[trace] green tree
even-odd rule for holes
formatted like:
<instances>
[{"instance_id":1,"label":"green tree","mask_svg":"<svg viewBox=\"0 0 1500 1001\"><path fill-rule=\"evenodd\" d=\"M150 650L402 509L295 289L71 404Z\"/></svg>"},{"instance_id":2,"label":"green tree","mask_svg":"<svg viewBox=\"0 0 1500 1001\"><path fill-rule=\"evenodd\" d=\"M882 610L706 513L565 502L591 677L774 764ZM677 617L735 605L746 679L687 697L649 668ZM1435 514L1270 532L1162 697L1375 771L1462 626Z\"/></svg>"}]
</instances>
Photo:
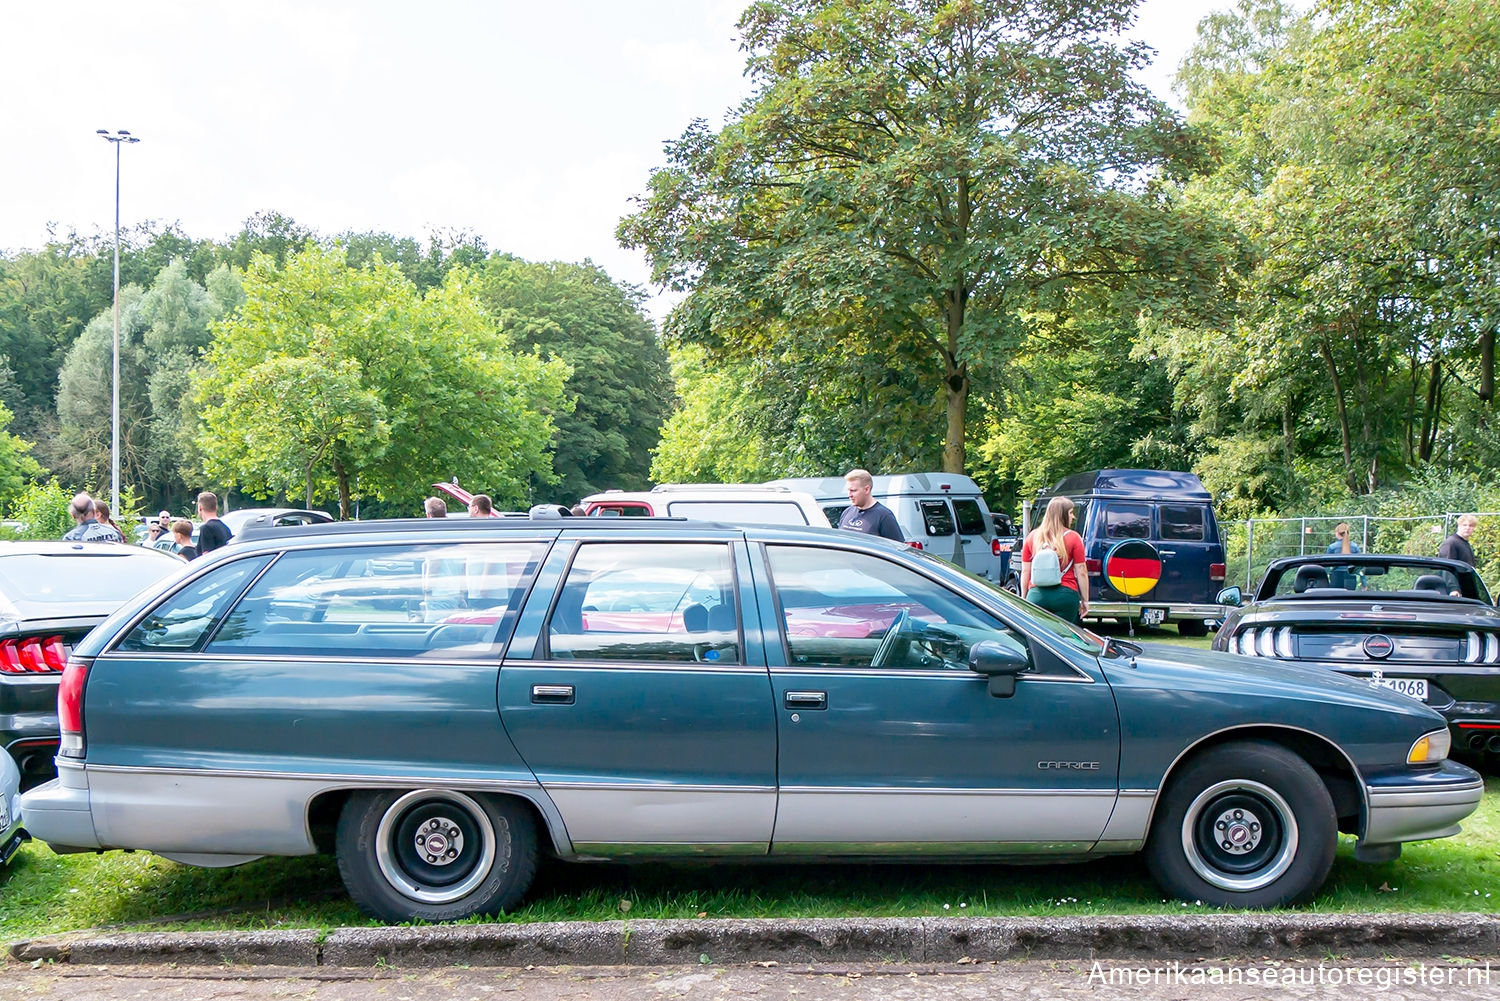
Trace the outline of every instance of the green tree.
<instances>
[{"instance_id":1,"label":"green tree","mask_svg":"<svg viewBox=\"0 0 1500 1001\"><path fill-rule=\"evenodd\" d=\"M311 489L314 496L334 494L347 518L354 490L405 511L415 511L430 482L456 477L510 505L527 501L531 476L549 477L553 414L562 411L566 364L513 351L467 287L468 272L454 270L442 285L421 296L396 266L376 260L362 270L348 267L342 252L313 247L289 255L283 268L269 255L254 256L244 277L245 302L234 315L219 324L197 392L203 407L198 439L209 477L261 496Z\"/></svg>"},{"instance_id":2,"label":"green tree","mask_svg":"<svg viewBox=\"0 0 1500 1001\"><path fill-rule=\"evenodd\" d=\"M0 402L0 509L6 509L32 484L40 479L46 472L30 453L34 444L5 431L14 416L4 404Z\"/></svg>"},{"instance_id":3,"label":"green tree","mask_svg":"<svg viewBox=\"0 0 1500 1001\"><path fill-rule=\"evenodd\" d=\"M1196 220L1176 225L1172 201L1151 179L1171 170L1193 145L1172 114L1129 74L1147 60L1147 49L1118 42L1136 0L762 0L740 19L754 91L720 133L697 122L668 147L667 165L652 174L649 197L620 226L621 241L649 253L655 282L689 293L668 322L669 335L731 357L779 354L779 337L797 338L803 357L833 356L840 345L883 360L893 370L917 359L925 395L943 400L945 470L964 470L969 397L976 379L997 383L1036 306L1058 310L1075 289L1156 278L1163 296L1200 293L1220 264L1198 239Z\"/></svg>"},{"instance_id":4,"label":"green tree","mask_svg":"<svg viewBox=\"0 0 1500 1001\"><path fill-rule=\"evenodd\" d=\"M615 284L603 270L588 262L581 264L529 262L499 254L486 261L476 283L478 297L512 342L566 362L572 370L566 388L577 404L572 413L560 415L553 461L558 480L546 493L571 503L601 488L641 489L647 485L649 454L656 445L670 399L669 364L652 322L643 313L639 291Z\"/></svg>"}]
</instances>

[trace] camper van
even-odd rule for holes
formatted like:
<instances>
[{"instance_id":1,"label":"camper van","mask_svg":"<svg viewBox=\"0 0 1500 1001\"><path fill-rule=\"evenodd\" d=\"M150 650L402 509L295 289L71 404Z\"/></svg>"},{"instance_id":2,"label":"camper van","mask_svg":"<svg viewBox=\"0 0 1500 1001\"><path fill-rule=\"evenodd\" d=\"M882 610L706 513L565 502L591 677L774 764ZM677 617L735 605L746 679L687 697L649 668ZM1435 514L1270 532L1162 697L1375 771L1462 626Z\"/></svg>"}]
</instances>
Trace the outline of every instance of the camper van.
<instances>
[{"instance_id":1,"label":"camper van","mask_svg":"<svg viewBox=\"0 0 1500 1001\"><path fill-rule=\"evenodd\" d=\"M906 542L998 583L1004 583L1000 576L1001 552L986 503L976 482L965 475L936 473L873 476L873 496L893 512ZM777 479L766 485L810 493L822 507L830 523L835 526L849 502L846 484L842 477Z\"/></svg>"},{"instance_id":2,"label":"camper van","mask_svg":"<svg viewBox=\"0 0 1500 1001\"><path fill-rule=\"evenodd\" d=\"M1067 476L1050 489L1041 491L1028 512L1026 531L1038 526L1052 496L1067 496L1076 504L1075 528L1083 538L1089 576L1089 618L1133 618L1148 626L1172 621L1183 636L1204 636L1208 630L1204 620L1221 618L1224 611L1214 598L1225 580L1226 558L1210 495L1197 476L1187 472L1129 469L1103 469ZM1156 548L1162 563L1161 579L1151 591L1132 601L1110 588L1103 574L1103 560L1111 548L1125 539L1143 539Z\"/></svg>"}]
</instances>

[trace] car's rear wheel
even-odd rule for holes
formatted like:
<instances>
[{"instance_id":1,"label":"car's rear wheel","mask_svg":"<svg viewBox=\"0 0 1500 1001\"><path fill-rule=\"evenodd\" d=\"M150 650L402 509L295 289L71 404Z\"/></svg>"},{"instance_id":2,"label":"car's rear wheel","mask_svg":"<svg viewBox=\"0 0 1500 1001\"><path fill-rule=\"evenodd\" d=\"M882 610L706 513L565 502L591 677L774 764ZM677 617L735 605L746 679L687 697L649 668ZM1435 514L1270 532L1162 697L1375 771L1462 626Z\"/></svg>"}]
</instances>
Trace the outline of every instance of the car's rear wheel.
<instances>
[{"instance_id":1,"label":"car's rear wheel","mask_svg":"<svg viewBox=\"0 0 1500 1001\"><path fill-rule=\"evenodd\" d=\"M443 789L354 793L344 805L337 827L336 847L340 873L351 898L366 912L386 922L454 920L476 914L497 914L515 905L530 885L537 865L537 838L530 812L513 801Z\"/></svg>"},{"instance_id":2,"label":"car's rear wheel","mask_svg":"<svg viewBox=\"0 0 1500 1001\"><path fill-rule=\"evenodd\" d=\"M1200 754L1169 782L1154 818L1146 850L1148 869L1165 890L1183 899L1217 906L1257 908L1282 906L1308 900L1322 885L1331 869L1337 841L1337 819L1329 792L1317 773L1299 756L1276 744L1249 741L1218 746Z\"/></svg>"},{"instance_id":3,"label":"car's rear wheel","mask_svg":"<svg viewBox=\"0 0 1500 1001\"><path fill-rule=\"evenodd\" d=\"M1202 637L1207 635L1208 628L1204 620L1198 619L1186 619L1177 621L1177 629L1180 636L1187 637Z\"/></svg>"}]
</instances>

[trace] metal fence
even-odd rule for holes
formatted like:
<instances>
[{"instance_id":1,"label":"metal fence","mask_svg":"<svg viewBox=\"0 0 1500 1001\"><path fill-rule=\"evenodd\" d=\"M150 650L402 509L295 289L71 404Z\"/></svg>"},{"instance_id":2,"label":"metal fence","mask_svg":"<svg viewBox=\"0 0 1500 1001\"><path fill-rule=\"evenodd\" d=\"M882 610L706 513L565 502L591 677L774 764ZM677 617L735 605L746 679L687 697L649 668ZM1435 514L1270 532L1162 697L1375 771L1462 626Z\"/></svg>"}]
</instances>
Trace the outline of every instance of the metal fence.
<instances>
[{"instance_id":1,"label":"metal fence","mask_svg":"<svg viewBox=\"0 0 1500 1001\"><path fill-rule=\"evenodd\" d=\"M1270 561L1282 557L1324 553L1335 540L1334 530L1341 522L1349 525L1351 542L1367 553L1403 553L1417 555L1434 555L1440 543L1454 531L1457 518L1466 511L1437 514L1393 517L1369 515L1324 516L1297 518L1260 518L1222 524L1230 581L1236 581L1243 575L1243 585L1247 591L1256 586ZM1500 512L1469 512L1482 518L1500 516Z\"/></svg>"}]
</instances>

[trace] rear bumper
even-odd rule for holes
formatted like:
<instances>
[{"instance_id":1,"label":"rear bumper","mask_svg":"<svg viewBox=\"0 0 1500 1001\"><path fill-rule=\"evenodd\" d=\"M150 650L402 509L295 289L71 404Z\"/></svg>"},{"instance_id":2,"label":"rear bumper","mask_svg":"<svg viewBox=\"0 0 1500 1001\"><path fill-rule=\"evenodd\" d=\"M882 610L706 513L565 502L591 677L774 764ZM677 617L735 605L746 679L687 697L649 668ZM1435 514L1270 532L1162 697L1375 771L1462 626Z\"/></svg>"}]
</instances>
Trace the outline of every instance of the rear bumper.
<instances>
[{"instance_id":1,"label":"rear bumper","mask_svg":"<svg viewBox=\"0 0 1500 1001\"><path fill-rule=\"evenodd\" d=\"M1367 785L1368 813L1360 845L1380 845L1447 837L1460 832L1459 823L1477 809L1483 792L1483 779L1469 767L1447 760L1436 771L1417 777L1395 776L1371 780Z\"/></svg>"},{"instance_id":2,"label":"rear bumper","mask_svg":"<svg viewBox=\"0 0 1500 1001\"><path fill-rule=\"evenodd\" d=\"M87 775L82 765L68 762L58 765L59 777L20 795L21 809L27 831L35 839L46 843L58 852L97 849L103 847L97 838L90 809Z\"/></svg>"},{"instance_id":3,"label":"rear bumper","mask_svg":"<svg viewBox=\"0 0 1500 1001\"><path fill-rule=\"evenodd\" d=\"M1168 620L1221 619L1226 613L1224 606L1206 603L1186 603L1154 602L1146 598L1139 602L1090 602L1087 619L1128 617L1137 620L1144 608L1166 609Z\"/></svg>"}]
</instances>

